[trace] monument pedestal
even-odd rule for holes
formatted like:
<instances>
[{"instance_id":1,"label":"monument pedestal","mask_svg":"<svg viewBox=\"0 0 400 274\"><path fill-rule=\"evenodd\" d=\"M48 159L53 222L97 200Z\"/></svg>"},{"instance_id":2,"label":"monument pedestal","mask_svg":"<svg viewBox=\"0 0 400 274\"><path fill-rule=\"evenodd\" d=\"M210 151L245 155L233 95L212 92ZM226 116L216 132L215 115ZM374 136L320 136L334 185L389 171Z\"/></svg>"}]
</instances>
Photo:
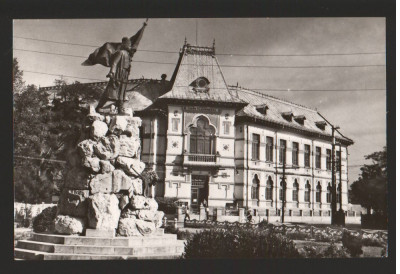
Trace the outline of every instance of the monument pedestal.
<instances>
[{"instance_id":1,"label":"monument pedestal","mask_svg":"<svg viewBox=\"0 0 400 274\"><path fill-rule=\"evenodd\" d=\"M90 237L115 237L115 230L106 230L90 229L86 229L86 231L85 236Z\"/></svg>"}]
</instances>

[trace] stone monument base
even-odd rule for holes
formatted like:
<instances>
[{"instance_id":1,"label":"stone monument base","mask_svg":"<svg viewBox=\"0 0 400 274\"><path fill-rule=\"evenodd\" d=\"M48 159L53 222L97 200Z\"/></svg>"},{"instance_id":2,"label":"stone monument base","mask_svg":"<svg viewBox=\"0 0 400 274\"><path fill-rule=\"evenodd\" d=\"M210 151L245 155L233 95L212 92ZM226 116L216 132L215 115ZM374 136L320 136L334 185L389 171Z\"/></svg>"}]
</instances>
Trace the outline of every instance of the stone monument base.
<instances>
[{"instance_id":1,"label":"stone monument base","mask_svg":"<svg viewBox=\"0 0 400 274\"><path fill-rule=\"evenodd\" d=\"M99 236L93 237L85 236L67 235L45 234L33 233L32 238L28 240L18 240L14 253L15 260L119 260L142 259L179 259L184 251L184 240L177 240L177 234L164 234L164 229L157 229L152 235L131 237ZM90 231L89 234L94 232Z\"/></svg>"}]
</instances>

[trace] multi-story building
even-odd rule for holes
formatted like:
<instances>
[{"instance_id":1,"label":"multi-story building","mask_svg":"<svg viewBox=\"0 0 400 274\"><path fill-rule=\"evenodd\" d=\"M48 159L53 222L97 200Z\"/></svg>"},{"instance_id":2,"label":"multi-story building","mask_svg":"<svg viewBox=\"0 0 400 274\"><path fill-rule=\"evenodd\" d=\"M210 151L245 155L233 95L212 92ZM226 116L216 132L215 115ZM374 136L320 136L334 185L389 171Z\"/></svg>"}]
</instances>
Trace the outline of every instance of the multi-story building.
<instances>
[{"instance_id":1,"label":"multi-story building","mask_svg":"<svg viewBox=\"0 0 400 274\"><path fill-rule=\"evenodd\" d=\"M185 43L180 52L179 59L170 81L165 80L165 75L159 80L131 79L128 89L130 96L129 105L142 120L142 161L155 170L161 179L154 189L156 197L176 197L180 201L188 204L193 211L197 211L201 202L206 201L210 208L224 207L228 204L235 204L239 206L258 210L259 215L280 216L282 207L283 189L282 182L283 164L286 168L286 199L285 214L291 216L330 216L332 174L331 170L332 126L318 111L241 87L228 86L215 55L215 48L194 46ZM339 190L339 179L342 190L337 192L345 211L348 203L348 179L347 175L348 147L354 142L335 130L336 144L336 154L341 166L341 176L337 175L336 184Z\"/></svg>"}]
</instances>

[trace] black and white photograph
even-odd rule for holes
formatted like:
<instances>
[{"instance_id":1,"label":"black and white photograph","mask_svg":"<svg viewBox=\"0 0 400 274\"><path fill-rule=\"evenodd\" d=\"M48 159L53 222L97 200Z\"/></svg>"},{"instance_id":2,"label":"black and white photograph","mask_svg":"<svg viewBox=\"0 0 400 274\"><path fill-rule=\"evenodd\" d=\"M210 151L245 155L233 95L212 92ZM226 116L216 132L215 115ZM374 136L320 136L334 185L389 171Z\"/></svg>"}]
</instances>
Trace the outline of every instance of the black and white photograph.
<instances>
[{"instance_id":1,"label":"black and white photograph","mask_svg":"<svg viewBox=\"0 0 400 274\"><path fill-rule=\"evenodd\" d=\"M16 19L12 20L14 243L14 260L170 260L211 259L359 259L372 258L384 260L388 257L388 217L388 206L386 17L248 17L232 18L134 18Z\"/></svg>"}]
</instances>

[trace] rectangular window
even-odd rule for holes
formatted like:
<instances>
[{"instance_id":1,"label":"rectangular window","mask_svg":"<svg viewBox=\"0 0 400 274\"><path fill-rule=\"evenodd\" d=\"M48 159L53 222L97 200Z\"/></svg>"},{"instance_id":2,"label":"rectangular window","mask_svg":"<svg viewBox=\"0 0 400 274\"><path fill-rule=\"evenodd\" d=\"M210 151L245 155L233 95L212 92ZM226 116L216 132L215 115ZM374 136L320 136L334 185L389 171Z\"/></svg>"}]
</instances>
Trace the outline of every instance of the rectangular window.
<instances>
[{"instance_id":1,"label":"rectangular window","mask_svg":"<svg viewBox=\"0 0 400 274\"><path fill-rule=\"evenodd\" d=\"M179 122L180 124L180 119L178 118L172 118L172 131L174 132L178 132Z\"/></svg>"},{"instance_id":2,"label":"rectangular window","mask_svg":"<svg viewBox=\"0 0 400 274\"><path fill-rule=\"evenodd\" d=\"M279 156L279 162L281 165L285 161L286 164L286 140L280 140L280 144L279 151L280 151Z\"/></svg>"},{"instance_id":3,"label":"rectangular window","mask_svg":"<svg viewBox=\"0 0 400 274\"><path fill-rule=\"evenodd\" d=\"M230 128L231 122L225 121L223 123L224 134L227 135L231 134L230 133Z\"/></svg>"},{"instance_id":4,"label":"rectangular window","mask_svg":"<svg viewBox=\"0 0 400 274\"><path fill-rule=\"evenodd\" d=\"M310 145L304 145L304 159L305 167L310 167Z\"/></svg>"},{"instance_id":5,"label":"rectangular window","mask_svg":"<svg viewBox=\"0 0 400 274\"><path fill-rule=\"evenodd\" d=\"M260 135L258 134L253 134L252 149L252 160L259 160L260 141Z\"/></svg>"},{"instance_id":6,"label":"rectangular window","mask_svg":"<svg viewBox=\"0 0 400 274\"><path fill-rule=\"evenodd\" d=\"M331 151L332 150L328 149L326 151L326 166L327 170L331 170Z\"/></svg>"},{"instance_id":7,"label":"rectangular window","mask_svg":"<svg viewBox=\"0 0 400 274\"><path fill-rule=\"evenodd\" d=\"M299 148L299 144L297 142L293 142L292 145L293 146L292 149L292 164L296 166L298 166L298 158Z\"/></svg>"},{"instance_id":8,"label":"rectangular window","mask_svg":"<svg viewBox=\"0 0 400 274\"><path fill-rule=\"evenodd\" d=\"M321 147L316 147L316 168L320 169L321 167Z\"/></svg>"},{"instance_id":9,"label":"rectangular window","mask_svg":"<svg viewBox=\"0 0 400 274\"><path fill-rule=\"evenodd\" d=\"M340 151L336 151L336 160L335 158L336 164L336 171L339 171L341 167L341 158Z\"/></svg>"},{"instance_id":10,"label":"rectangular window","mask_svg":"<svg viewBox=\"0 0 400 274\"><path fill-rule=\"evenodd\" d=\"M266 137L266 161L271 162L273 162L273 137Z\"/></svg>"}]
</instances>

